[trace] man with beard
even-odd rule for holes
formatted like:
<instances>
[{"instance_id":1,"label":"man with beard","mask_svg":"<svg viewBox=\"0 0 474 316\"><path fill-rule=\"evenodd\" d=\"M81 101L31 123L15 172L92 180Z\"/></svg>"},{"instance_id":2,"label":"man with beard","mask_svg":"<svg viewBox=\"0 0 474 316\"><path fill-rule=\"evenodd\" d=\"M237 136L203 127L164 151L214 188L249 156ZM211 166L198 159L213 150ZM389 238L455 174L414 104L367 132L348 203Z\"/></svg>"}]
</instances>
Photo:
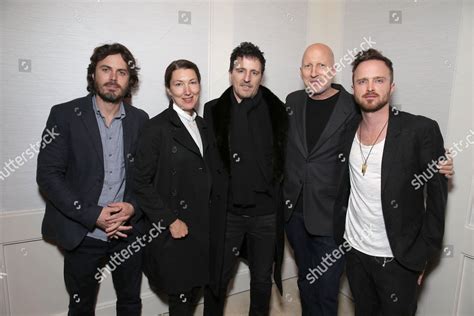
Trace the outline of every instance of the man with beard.
<instances>
[{"instance_id":1,"label":"man with beard","mask_svg":"<svg viewBox=\"0 0 474 316\"><path fill-rule=\"evenodd\" d=\"M211 200L211 246L210 285L205 294L205 315L214 316L223 315L224 304L228 285L234 273L239 254L246 252L251 276L250 291L250 308L249 315L268 315L272 284L271 275L274 264L274 279L281 293L281 267L284 240L281 201L281 186L283 178L284 154L287 126L287 116L282 102L268 89L260 85L265 68L265 58L259 48L252 43L244 42L234 49L230 57L229 78L232 85L217 99L208 102L205 106L204 116L215 144L216 152L213 163L213 186Z\"/></svg>"},{"instance_id":2,"label":"man with beard","mask_svg":"<svg viewBox=\"0 0 474 316\"><path fill-rule=\"evenodd\" d=\"M141 213L132 194L131 179L136 144L140 129L149 117L144 111L123 102L124 97L138 89L138 69L134 57L125 46L115 43L97 47L90 59L87 76L89 95L52 107L43 135L53 130L58 134L50 144L44 143L38 157L37 182L47 201L42 227L43 239L53 242L64 252L64 279L70 297L69 306L69 315L93 315L100 283L104 277L101 272L104 264L111 273L117 296L116 311L119 316L141 315L141 301L140 296L142 256L140 252L122 259L118 254L126 251L142 229Z\"/></svg>"},{"instance_id":3,"label":"man with beard","mask_svg":"<svg viewBox=\"0 0 474 316\"><path fill-rule=\"evenodd\" d=\"M445 211L447 199L447 179L436 171L423 185L421 189L411 184L413 177L426 171L430 166L446 160L441 133L437 122L422 116L416 116L390 107L389 101L394 90L392 62L375 49L369 49L358 54L352 65L354 97L362 112L352 119L343 135L344 147L343 154L346 159L341 187L335 208L335 237L339 243L351 248L347 255L346 271L355 303L356 315L413 315L416 310L416 299L417 285L421 284L424 269L429 259L439 253L443 239ZM363 237L362 231L370 231Z\"/></svg>"}]
</instances>

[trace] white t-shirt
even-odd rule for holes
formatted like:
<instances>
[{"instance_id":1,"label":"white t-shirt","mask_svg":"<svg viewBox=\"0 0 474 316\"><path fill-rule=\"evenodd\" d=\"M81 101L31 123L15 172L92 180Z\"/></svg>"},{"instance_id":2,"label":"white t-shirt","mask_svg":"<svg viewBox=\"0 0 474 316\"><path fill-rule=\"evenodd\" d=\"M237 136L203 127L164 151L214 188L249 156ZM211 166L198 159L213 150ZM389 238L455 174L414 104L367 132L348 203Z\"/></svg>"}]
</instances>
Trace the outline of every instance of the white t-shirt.
<instances>
[{"instance_id":1,"label":"white t-shirt","mask_svg":"<svg viewBox=\"0 0 474 316\"><path fill-rule=\"evenodd\" d=\"M197 114L194 111L192 116L180 108L174 103L173 104L173 108L177 113L181 121L184 125L192 137L194 141L198 147L201 154L202 157L203 155L203 148L201 136L196 121Z\"/></svg>"},{"instance_id":2,"label":"white t-shirt","mask_svg":"<svg viewBox=\"0 0 474 316\"><path fill-rule=\"evenodd\" d=\"M345 232L344 237L350 245L359 251L368 255L380 257L393 257L393 255L387 235L383 216L381 198L381 169L383 152L385 139L374 146L367 161L367 167L365 175L362 174L362 168L363 160L360 149L357 132L351 148L349 163L350 181L351 187L345 226ZM361 144L364 157L368 155L371 147Z\"/></svg>"}]
</instances>

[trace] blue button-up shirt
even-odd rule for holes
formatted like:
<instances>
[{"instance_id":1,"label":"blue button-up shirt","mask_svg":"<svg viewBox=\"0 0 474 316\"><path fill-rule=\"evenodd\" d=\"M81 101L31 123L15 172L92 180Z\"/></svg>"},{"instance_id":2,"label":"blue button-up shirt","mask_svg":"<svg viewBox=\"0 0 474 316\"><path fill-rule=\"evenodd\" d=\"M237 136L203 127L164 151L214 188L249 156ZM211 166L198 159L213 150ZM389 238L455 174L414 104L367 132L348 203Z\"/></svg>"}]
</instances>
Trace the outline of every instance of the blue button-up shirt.
<instances>
[{"instance_id":1,"label":"blue button-up shirt","mask_svg":"<svg viewBox=\"0 0 474 316\"><path fill-rule=\"evenodd\" d=\"M93 108L97 121L100 133L103 152L104 166L104 182L101 194L99 198L98 205L104 207L110 203L123 201L126 180L125 175L125 170L124 147L122 121L126 115L123 103L120 104L120 110L111 122L110 126L107 127L105 118L101 113L97 106L96 100L96 96L92 98L93 104ZM105 231L97 227L93 231L88 233L87 236L106 241L108 240Z\"/></svg>"}]
</instances>

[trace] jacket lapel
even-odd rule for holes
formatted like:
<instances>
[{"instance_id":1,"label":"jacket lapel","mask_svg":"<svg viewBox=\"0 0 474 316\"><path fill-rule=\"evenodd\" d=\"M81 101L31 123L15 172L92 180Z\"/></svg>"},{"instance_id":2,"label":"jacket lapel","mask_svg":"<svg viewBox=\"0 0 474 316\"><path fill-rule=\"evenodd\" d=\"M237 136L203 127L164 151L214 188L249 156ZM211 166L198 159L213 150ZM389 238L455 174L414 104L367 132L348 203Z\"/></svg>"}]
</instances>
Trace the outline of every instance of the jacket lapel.
<instances>
[{"instance_id":1,"label":"jacket lapel","mask_svg":"<svg viewBox=\"0 0 474 316\"><path fill-rule=\"evenodd\" d=\"M382 175L381 188L382 192L383 192L390 174L390 171L393 170L392 166L394 162L398 159L398 150L399 144L398 137L401 132L401 121L399 115L399 111L395 114L392 107L390 107L389 115L389 119L383 154L382 163Z\"/></svg>"},{"instance_id":2,"label":"jacket lapel","mask_svg":"<svg viewBox=\"0 0 474 316\"><path fill-rule=\"evenodd\" d=\"M133 115L131 111L129 111L128 106L124 104L125 111L126 115L122 120L123 142L124 146L123 151L124 149L124 157L126 172L128 169L128 162L132 160L133 158L131 155L130 146L131 148L132 139L133 135L132 133L133 129L132 128L131 123L133 123L133 119L132 115Z\"/></svg>"},{"instance_id":3,"label":"jacket lapel","mask_svg":"<svg viewBox=\"0 0 474 316\"><path fill-rule=\"evenodd\" d=\"M170 121L174 126L172 133L172 137L179 143L191 151L195 153L201 157L201 154L197 145L192 137L189 133L187 129L181 121L177 113L170 107L168 111Z\"/></svg>"},{"instance_id":4,"label":"jacket lapel","mask_svg":"<svg viewBox=\"0 0 474 316\"><path fill-rule=\"evenodd\" d=\"M229 87L221 96L217 101L215 105L212 110L212 118L216 140L217 147L224 166L228 173L230 170L230 135L231 113L231 99L232 87Z\"/></svg>"},{"instance_id":5,"label":"jacket lapel","mask_svg":"<svg viewBox=\"0 0 474 316\"><path fill-rule=\"evenodd\" d=\"M306 92L301 93L299 98L294 106L294 112L296 126L295 127L297 130L300 137L295 141L298 147L301 152L306 157L308 156L308 152L306 134L306 110L308 98Z\"/></svg>"},{"instance_id":6,"label":"jacket lapel","mask_svg":"<svg viewBox=\"0 0 474 316\"><path fill-rule=\"evenodd\" d=\"M93 95L89 94L79 106L74 109L76 115L80 117L84 125L86 130L90 137L91 142L93 145L98 155L99 160L103 163L103 151L99 128L97 123L97 119L93 109L92 99Z\"/></svg>"},{"instance_id":7,"label":"jacket lapel","mask_svg":"<svg viewBox=\"0 0 474 316\"><path fill-rule=\"evenodd\" d=\"M349 98L353 98L349 95L342 92L342 87L338 88L340 94L337 101L329 120L314 148L311 149L310 155L314 153L327 141L331 138L331 137L350 116L351 112L349 107L353 105L353 101Z\"/></svg>"},{"instance_id":8,"label":"jacket lapel","mask_svg":"<svg viewBox=\"0 0 474 316\"><path fill-rule=\"evenodd\" d=\"M208 134L207 126L203 118L202 118L198 116L196 119L197 124L200 134L202 140L203 152L203 159L206 169L206 170L210 171L211 165L209 149ZM208 191L210 194L210 191L212 184L211 172L207 172L207 185Z\"/></svg>"}]
</instances>

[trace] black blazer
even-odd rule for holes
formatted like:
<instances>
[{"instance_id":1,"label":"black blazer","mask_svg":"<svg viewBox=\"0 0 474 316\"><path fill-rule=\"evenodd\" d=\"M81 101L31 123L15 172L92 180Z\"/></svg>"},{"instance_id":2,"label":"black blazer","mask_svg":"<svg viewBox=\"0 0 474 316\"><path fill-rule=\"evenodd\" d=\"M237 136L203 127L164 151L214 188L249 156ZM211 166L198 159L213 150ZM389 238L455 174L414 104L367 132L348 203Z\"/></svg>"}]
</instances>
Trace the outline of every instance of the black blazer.
<instances>
[{"instance_id":1,"label":"black blazer","mask_svg":"<svg viewBox=\"0 0 474 316\"><path fill-rule=\"evenodd\" d=\"M342 170L342 165L340 157L342 140L342 132L347 124L357 111L353 98L341 85L333 84L332 87L340 91L336 105L327 124L314 148L310 150L307 148L306 131L306 104L308 100L308 94L303 90L296 91L288 95L286 101L287 111L289 115L289 123L287 153L285 168L284 196L285 204L285 220L288 221L302 192L303 194L303 209L306 229L310 233L316 235L333 236L333 209Z\"/></svg>"},{"instance_id":2,"label":"black blazer","mask_svg":"<svg viewBox=\"0 0 474 316\"><path fill-rule=\"evenodd\" d=\"M188 225L188 235L180 239L174 239L167 228L145 248L144 271L153 286L168 293L181 293L187 291L196 286L202 286L208 283L209 223L209 199L211 188L211 179L207 133L207 129L202 118L198 116L196 122L202 138L204 158L200 153L199 148L173 108L171 103L169 108L151 119L145 126L141 134L135 161L136 170L134 179L135 183L135 191L139 204L148 220L149 225L161 222L158 226L167 227L178 218Z\"/></svg>"},{"instance_id":3,"label":"black blazer","mask_svg":"<svg viewBox=\"0 0 474 316\"><path fill-rule=\"evenodd\" d=\"M60 134L50 144L43 143L38 156L37 169L37 182L46 199L46 209L42 225L42 232L44 239L54 242L63 249L71 250L78 246L88 232L93 230L102 208L97 205L102 189L104 178L104 170L102 144L98 126L92 103L92 93L84 97L80 98L52 107L43 135L47 135L47 130L53 130ZM132 204L135 209L135 213L131 220L131 224L140 231L142 227L140 210L132 194L130 185L132 177L136 145L140 128L147 121L148 116L145 112L130 105L124 104L126 115L123 121L124 153L126 173L126 186L123 200Z\"/></svg>"},{"instance_id":4,"label":"black blazer","mask_svg":"<svg viewBox=\"0 0 474 316\"><path fill-rule=\"evenodd\" d=\"M417 116L391 108L382 161L381 196L384 220L391 249L397 261L408 268L417 271L422 271L427 261L439 252L441 248L444 230L445 211L447 200L447 178L439 173L429 172L429 165L438 160L445 152L442 135L436 122L423 116ZM334 213L334 222L335 238L338 243L343 243L347 208L350 191L349 158L350 151L361 117L356 115L344 133L344 170L342 183L339 191ZM424 174L428 181L418 185L415 176ZM426 199L423 193L426 189Z\"/></svg>"}]
</instances>

